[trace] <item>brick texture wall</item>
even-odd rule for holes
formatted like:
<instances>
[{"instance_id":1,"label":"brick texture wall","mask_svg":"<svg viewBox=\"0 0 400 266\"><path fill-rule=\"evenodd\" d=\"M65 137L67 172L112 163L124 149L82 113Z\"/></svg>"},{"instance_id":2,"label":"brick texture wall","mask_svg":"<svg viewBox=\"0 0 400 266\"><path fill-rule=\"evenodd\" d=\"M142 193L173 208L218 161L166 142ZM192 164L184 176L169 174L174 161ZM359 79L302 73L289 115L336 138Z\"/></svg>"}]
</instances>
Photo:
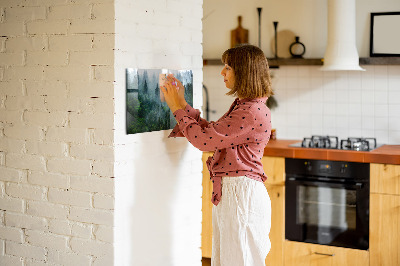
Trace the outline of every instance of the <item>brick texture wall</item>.
<instances>
[{"instance_id":1,"label":"brick texture wall","mask_svg":"<svg viewBox=\"0 0 400 266\"><path fill-rule=\"evenodd\" d=\"M194 87L194 107L199 108L202 104L202 15L203 17L202 0L116 0L115 11L115 102L115 136L115 198L116 202L115 217L115 265L193 266L201 264L201 191L202 171L201 152L192 147L186 139L167 139L170 130L130 135L126 135L125 122L125 68L162 69L193 69Z\"/></svg>"},{"instance_id":2,"label":"brick texture wall","mask_svg":"<svg viewBox=\"0 0 400 266\"><path fill-rule=\"evenodd\" d=\"M113 265L114 173L113 166L114 162L113 134L114 120L114 0L1 0L0 5L0 265Z\"/></svg>"}]
</instances>

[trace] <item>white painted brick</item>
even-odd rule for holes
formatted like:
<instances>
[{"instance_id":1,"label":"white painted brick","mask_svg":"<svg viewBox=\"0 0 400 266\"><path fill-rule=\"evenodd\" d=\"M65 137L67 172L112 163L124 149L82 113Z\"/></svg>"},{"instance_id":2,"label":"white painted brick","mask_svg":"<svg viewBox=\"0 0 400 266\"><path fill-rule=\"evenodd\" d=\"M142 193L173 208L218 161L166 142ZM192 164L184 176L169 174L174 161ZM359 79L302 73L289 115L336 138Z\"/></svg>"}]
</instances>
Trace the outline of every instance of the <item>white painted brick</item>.
<instances>
[{"instance_id":1,"label":"white painted brick","mask_svg":"<svg viewBox=\"0 0 400 266\"><path fill-rule=\"evenodd\" d=\"M24 154L23 155L10 153L6 155L6 166L21 169L26 169L33 170L44 171L46 167L45 159L41 156Z\"/></svg>"},{"instance_id":2,"label":"white painted brick","mask_svg":"<svg viewBox=\"0 0 400 266\"><path fill-rule=\"evenodd\" d=\"M39 34L37 35L44 34L67 34L68 30L69 22L66 20L55 20L51 21L37 21L27 22L27 30L28 34Z\"/></svg>"},{"instance_id":3,"label":"white painted brick","mask_svg":"<svg viewBox=\"0 0 400 266\"><path fill-rule=\"evenodd\" d=\"M90 143L91 143L102 145L113 145L114 143L114 130L104 129L89 129L90 139Z\"/></svg>"},{"instance_id":4,"label":"white painted brick","mask_svg":"<svg viewBox=\"0 0 400 266\"><path fill-rule=\"evenodd\" d=\"M81 114L71 113L70 116L70 126L76 128L94 128L109 129L113 129L113 113L107 113L85 114Z\"/></svg>"},{"instance_id":5,"label":"white painted brick","mask_svg":"<svg viewBox=\"0 0 400 266\"><path fill-rule=\"evenodd\" d=\"M101 209L114 210L114 197L105 195L98 194L94 194L96 195L93 195L93 207L96 208Z\"/></svg>"},{"instance_id":6,"label":"white painted brick","mask_svg":"<svg viewBox=\"0 0 400 266\"><path fill-rule=\"evenodd\" d=\"M47 48L47 44L46 39L44 36L40 35L41 36L33 36L25 37L27 36L12 37L8 37L5 43L5 48L7 52L12 52L25 51L23 50L30 51L42 51L46 49Z\"/></svg>"},{"instance_id":7,"label":"white painted brick","mask_svg":"<svg viewBox=\"0 0 400 266\"><path fill-rule=\"evenodd\" d=\"M22 177L25 173L22 171L17 169L2 167L0 167L0 179L1 181L20 182Z\"/></svg>"},{"instance_id":8,"label":"white painted brick","mask_svg":"<svg viewBox=\"0 0 400 266\"><path fill-rule=\"evenodd\" d=\"M21 6L17 8L6 8L5 11L5 21L8 22L29 21L34 20L45 19L46 17L46 8L42 6L33 7L29 7Z\"/></svg>"},{"instance_id":9,"label":"white painted brick","mask_svg":"<svg viewBox=\"0 0 400 266\"><path fill-rule=\"evenodd\" d=\"M50 265L46 262L44 261L39 261L31 259L25 259L25 266L47 266Z\"/></svg>"},{"instance_id":10,"label":"white painted brick","mask_svg":"<svg viewBox=\"0 0 400 266\"><path fill-rule=\"evenodd\" d=\"M1 210L0 211L0 225L3 226L5 225L5 217L4 219L5 215L5 211ZM0 254L2 254L1 251L1 241L0 244Z\"/></svg>"},{"instance_id":11,"label":"white painted brick","mask_svg":"<svg viewBox=\"0 0 400 266\"><path fill-rule=\"evenodd\" d=\"M20 256L2 255L0 253L0 261L2 264L0 265L9 266L16 266L21 265L19 266L24 266L24 264L23 260L21 260Z\"/></svg>"},{"instance_id":12,"label":"white painted brick","mask_svg":"<svg viewBox=\"0 0 400 266\"><path fill-rule=\"evenodd\" d=\"M31 125L48 126L64 126L68 124L68 113L66 112L46 112L32 111L28 111L24 113L24 119L27 123Z\"/></svg>"},{"instance_id":13,"label":"white painted brick","mask_svg":"<svg viewBox=\"0 0 400 266\"><path fill-rule=\"evenodd\" d=\"M5 52L5 42L7 39L7 37L0 37L0 51L1 53Z\"/></svg>"},{"instance_id":14,"label":"white painted brick","mask_svg":"<svg viewBox=\"0 0 400 266\"><path fill-rule=\"evenodd\" d=\"M92 50L93 42L92 43L93 37L94 36L87 34L83 34L85 35L67 35L69 36L53 35L49 36L49 50L52 51L88 51Z\"/></svg>"},{"instance_id":15,"label":"white painted brick","mask_svg":"<svg viewBox=\"0 0 400 266\"><path fill-rule=\"evenodd\" d=\"M93 49L98 50L105 50L114 49L115 45L115 35L113 34L94 34L93 37Z\"/></svg>"},{"instance_id":16,"label":"white painted brick","mask_svg":"<svg viewBox=\"0 0 400 266\"><path fill-rule=\"evenodd\" d=\"M67 235L67 236L71 235L71 225L69 221L68 220L52 219L50 220L49 221L49 231L52 233L60 235Z\"/></svg>"},{"instance_id":17,"label":"white painted brick","mask_svg":"<svg viewBox=\"0 0 400 266\"><path fill-rule=\"evenodd\" d=\"M92 70L90 66L72 66L58 67L54 66L54 67L49 66L44 68L44 76L46 80L55 81L67 81L71 80L80 81L87 81L91 80Z\"/></svg>"},{"instance_id":18,"label":"white painted brick","mask_svg":"<svg viewBox=\"0 0 400 266\"><path fill-rule=\"evenodd\" d=\"M25 149L25 141L23 140L18 140L7 138L0 138L0 150L7 152L16 153L22 153Z\"/></svg>"},{"instance_id":19,"label":"white painted brick","mask_svg":"<svg viewBox=\"0 0 400 266\"><path fill-rule=\"evenodd\" d=\"M46 51L28 51L26 57L26 65L29 66L64 66L68 64L68 55L67 51L50 51L52 52Z\"/></svg>"},{"instance_id":20,"label":"white painted brick","mask_svg":"<svg viewBox=\"0 0 400 266\"><path fill-rule=\"evenodd\" d=\"M27 2L25 1L23 2L25 6L43 6L60 5L64 5L69 3L70 2L72 1L68 0L30 0Z\"/></svg>"},{"instance_id":21,"label":"white painted brick","mask_svg":"<svg viewBox=\"0 0 400 266\"><path fill-rule=\"evenodd\" d=\"M92 65L113 65L114 59L114 55L113 50L110 49L108 52L100 51L102 50L89 51L85 51L81 52L81 51L74 52L74 51L70 52L70 62L69 60L70 65L79 65L83 66ZM8 65L5 62L4 65Z\"/></svg>"},{"instance_id":22,"label":"white painted brick","mask_svg":"<svg viewBox=\"0 0 400 266\"><path fill-rule=\"evenodd\" d=\"M66 97L67 95L67 87L65 82L53 81L52 82L46 81L34 82L30 81L26 81L25 84L27 95L31 97L36 95L43 96L56 96L62 98Z\"/></svg>"},{"instance_id":23,"label":"white painted brick","mask_svg":"<svg viewBox=\"0 0 400 266\"><path fill-rule=\"evenodd\" d=\"M24 34L24 24L20 22L9 22L11 23L3 22L5 23L0 23L0 31L2 36L20 36Z\"/></svg>"},{"instance_id":24,"label":"white painted brick","mask_svg":"<svg viewBox=\"0 0 400 266\"><path fill-rule=\"evenodd\" d=\"M98 226L94 233L97 240L104 241L104 242L113 243L113 232L114 228L109 226Z\"/></svg>"},{"instance_id":25,"label":"white painted brick","mask_svg":"<svg viewBox=\"0 0 400 266\"><path fill-rule=\"evenodd\" d=\"M79 254L80 252L76 253L59 251L49 249L48 254L48 262L51 264L64 265L85 266L91 266L91 257L87 255Z\"/></svg>"},{"instance_id":26,"label":"white painted brick","mask_svg":"<svg viewBox=\"0 0 400 266\"><path fill-rule=\"evenodd\" d=\"M7 153L3 152L0 152L0 166L5 166L5 154Z\"/></svg>"},{"instance_id":27,"label":"white painted brick","mask_svg":"<svg viewBox=\"0 0 400 266\"><path fill-rule=\"evenodd\" d=\"M9 196L17 198L29 199L36 200L44 200L46 197L46 191L44 187L36 186L34 186L27 184L7 183L6 188L6 192Z\"/></svg>"},{"instance_id":28,"label":"white painted brick","mask_svg":"<svg viewBox=\"0 0 400 266\"><path fill-rule=\"evenodd\" d=\"M202 44L190 42L186 42L181 44L181 51L183 55L200 56L202 55L203 49Z\"/></svg>"},{"instance_id":29,"label":"white painted brick","mask_svg":"<svg viewBox=\"0 0 400 266\"><path fill-rule=\"evenodd\" d=\"M101 161L96 160L93 164L93 173L102 177L113 177L114 175L114 164L113 162Z\"/></svg>"},{"instance_id":30,"label":"white painted brick","mask_svg":"<svg viewBox=\"0 0 400 266\"><path fill-rule=\"evenodd\" d=\"M0 95L15 96L22 96L23 90L23 83L20 81L11 81L5 82L7 81L3 81L1 82L0 83Z\"/></svg>"},{"instance_id":31,"label":"white painted brick","mask_svg":"<svg viewBox=\"0 0 400 266\"><path fill-rule=\"evenodd\" d=\"M109 98L113 97L114 93L114 86L112 82L95 82L97 81L89 82L81 82L71 81L69 86L70 92L70 96L79 97L109 97Z\"/></svg>"},{"instance_id":32,"label":"white painted brick","mask_svg":"<svg viewBox=\"0 0 400 266\"><path fill-rule=\"evenodd\" d=\"M27 179L30 184L38 185L57 188L62 188L64 189L69 188L69 177L65 175L53 173L43 172L33 171L29 171Z\"/></svg>"},{"instance_id":33,"label":"white painted brick","mask_svg":"<svg viewBox=\"0 0 400 266\"><path fill-rule=\"evenodd\" d=\"M113 20L115 16L114 5L115 4L111 2L109 3L99 4L95 4L93 5L93 9L92 11L94 19L106 19Z\"/></svg>"},{"instance_id":34,"label":"white painted brick","mask_svg":"<svg viewBox=\"0 0 400 266\"><path fill-rule=\"evenodd\" d=\"M16 97L11 96L7 96L7 98L5 101L5 106L7 110L37 110L44 111L46 110L45 103L45 97L41 96L14 96Z\"/></svg>"},{"instance_id":35,"label":"white painted brick","mask_svg":"<svg viewBox=\"0 0 400 266\"><path fill-rule=\"evenodd\" d=\"M21 244L10 241L6 241L6 254L12 255L20 257L30 258L40 260L45 260L46 256L46 249L42 247L30 246L32 245L25 244Z\"/></svg>"},{"instance_id":36,"label":"white painted brick","mask_svg":"<svg viewBox=\"0 0 400 266\"><path fill-rule=\"evenodd\" d=\"M72 4L74 5L51 6L48 15L48 19L52 20L53 19L57 20L64 19L62 20L77 19L90 19L91 12L90 11L90 5L86 4ZM87 1L83 1L81 2L85 2Z\"/></svg>"},{"instance_id":37,"label":"white painted brick","mask_svg":"<svg viewBox=\"0 0 400 266\"><path fill-rule=\"evenodd\" d=\"M48 228L48 224L46 219L41 217L37 217L29 215L22 214L10 212L6 212L5 217L5 224L8 226L25 229L41 230L45 230Z\"/></svg>"},{"instance_id":38,"label":"white painted brick","mask_svg":"<svg viewBox=\"0 0 400 266\"><path fill-rule=\"evenodd\" d=\"M23 112L22 110L14 111L2 110L0 113L0 121L1 121L12 124L22 124L22 116Z\"/></svg>"},{"instance_id":39,"label":"white painted brick","mask_svg":"<svg viewBox=\"0 0 400 266\"><path fill-rule=\"evenodd\" d=\"M71 220L82 222L91 223L102 225L107 225L112 226L113 224L113 212L111 211L94 209L90 209L77 207L72 206L70 209L70 213L68 217Z\"/></svg>"},{"instance_id":40,"label":"white painted brick","mask_svg":"<svg viewBox=\"0 0 400 266\"><path fill-rule=\"evenodd\" d=\"M88 138L86 129L76 128L56 127L53 127L49 128L46 134L46 140L51 141L59 141L66 142L79 143L81 144L86 143Z\"/></svg>"},{"instance_id":41,"label":"white painted brick","mask_svg":"<svg viewBox=\"0 0 400 266\"><path fill-rule=\"evenodd\" d=\"M114 82L114 68L111 66L95 66L94 69L94 78L98 81Z\"/></svg>"},{"instance_id":42,"label":"white painted brick","mask_svg":"<svg viewBox=\"0 0 400 266\"><path fill-rule=\"evenodd\" d=\"M36 126L9 126L11 127L6 127L4 128L4 132L5 136L12 139L27 140L41 140L43 137L43 131L40 127Z\"/></svg>"},{"instance_id":43,"label":"white painted brick","mask_svg":"<svg viewBox=\"0 0 400 266\"><path fill-rule=\"evenodd\" d=\"M106 178L91 176L71 176L70 179L70 184L72 189L81 190L83 191L94 192L105 194L113 195L114 193L114 178Z\"/></svg>"},{"instance_id":44,"label":"white painted brick","mask_svg":"<svg viewBox=\"0 0 400 266\"><path fill-rule=\"evenodd\" d=\"M77 238L73 237L70 242L71 248L73 251L80 252L84 254L92 255L95 256L99 256L112 255L113 248L113 244L107 243L91 240Z\"/></svg>"},{"instance_id":45,"label":"white painted brick","mask_svg":"<svg viewBox=\"0 0 400 266\"><path fill-rule=\"evenodd\" d=\"M44 247L46 248L58 250L65 250L69 247L67 245L68 237L39 231L33 230L27 230L25 231L26 237L26 242L34 246Z\"/></svg>"},{"instance_id":46,"label":"white painted brick","mask_svg":"<svg viewBox=\"0 0 400 266\"><path fill-rule=\"evenodd\" d=\"M91 224L87 224L77 222L72 224L72 236L78 237L80 238L84 238L88 239L92 237L92 226Z\"/></svg>"},{"instance_id":47,"label":"white painted brick","mask_svg":"<svg viewBox=\"0 0 400 266\"><path fill-rule=\"evenodd\" d=\"M81 112L82 105L82 100L79 98L64 98L57 96L47 96L46 99L46 104L45 104L47 109L53 111L60 111L77 112Z\"/></svg>"},{"instance_id":48,"label":"white painted brick","mask_svg":"<svg viewBox=\"0 0 400 266\"><path fill-rule=\"evenodd\" d=\"M48 192L48 198L50 202L62 204L66 205L70 205L84 207L90 207L91 200L91 196L89 193L76 191L70 189L64 190L54 188L50 188Z\"/></svg>"},{"instance_id":49,"label":"white painted brick","mask_svg":"<svg viewBox=\"0 0 400 266\"><path fill-rule=\"evenodd\" d=\"M73 157L80 159L89 159L98 160L113 161L114 157L114 153L113 148L112 146L98 145L93 144L85 145L77 145L73 144L70 148L70 156Z\"/></svg>"},{"instance_id":50,"label":"white painted brick","mask_svg":"<svg viewBox=\"0 0 400 266\"><path fill-rule=\"evenodd\" d=\"M96 257L94 261L93 262L93 266L104 266L113 265L114 263L113 258L114 260L113 249L110 253L100 257Z\"/></svg>"},{"instance_id":51,"label":"white painted brick","mask_svg":"<svg viewBox=\"0 0 400 266\"><path fill-rule=\"evenodd\" d=\"M13 241L18 243L22 243L23 241L23 235L24 235L22 230L17 228L4 226L0 226L0 239Z\"/></svg>"},{"instance_id":52,"label":"white painted brick","mask_svg":"<svg viewBox=\"0 0 400 266\"><path fill-rule=\"evenodd\" d=\"M67 158L63 159L53 158L55 159L49 159L47 165L49 173L50 172L69 174L86 175L90 175L92 167L92 162L88 160L68 159Z\"/></svg>"},{"instance_id":53,"label":"white painted brick","mask_svg":"<svg viewBox=\"0 0 400 266\"><path fill-rule=\"evenodd\" d=\"M82 112L89 113L113 113L114 111L114 100L111 98L105 98L91 97L89 98L81 98L80 101L80 107Z\"/></svg>"},{"instance_id":54,"label":"white painted brick","mask_svg":"<svg viewBox=\"0 0 400 266\"><path fill-rule=\"evenodd\" d=\"M19 66L15 66L10 68L6 68L4 72L4 78L6 81L15 80L24 80L35 81L39 81L43 80L44 75L44 71L43 68L39 67L35 67L23 66L24 67Z\"/></svg>"},{"instance_id":55,"label":"white painted brick","mask_svg":"<svg viewBox=\"0 0 400 266\"><path fill-rule=\"evenodd\" d=\"M16 52L14 53L0 53L0 65L3 66L22 66L24 62L23 57L23 53L21 52Z\"/></svg>"},{"instance_id":56,"label":"white painted brick","mask_svg":"<svg viewBox=\"0 0 400 266\"><path fill-rule=\"evenodd\" d=\"M22 213L24 209L24 202L22 199L18 199L9 197L5 197L0 200L0 210L10 211Z\"/></svg>"},{"instance_id":57,"label":"white painted brick","mask_svg":"<svg viewBox=\"0 0 400 266\"><path fill-rule=\"evenodd\" d=\"M66 155L68 147L66 143L54 142L45 142L31 141L27 141L26 144L26 151L28 154L32 154L48 156L62 157Z\"/></svg>"},{"instance_id":58,"label":"white painted brick","mask_svg":"<svg viewBox=\"0 0 400 266\"><path fill-rule=\"evenodd\" d=\"M79 19L73 19L70 26L69 33L72 34L83 34L94 33L109 34L114 33L114 19L110 20L101 20Z\"/></svg>"},{"instance_id":59,"label":"white painted brick","mask_svg":"<svg viewBox=\"0 0 400 266\"><path fill-rule=\"evenodd\" d=\"M35 201L27 201L27 214L29 214L35 216L43 217L52 218L64 219L67 218L69 211L69 207L62 205L45 202Z\"/></svg>"}]
</instances>

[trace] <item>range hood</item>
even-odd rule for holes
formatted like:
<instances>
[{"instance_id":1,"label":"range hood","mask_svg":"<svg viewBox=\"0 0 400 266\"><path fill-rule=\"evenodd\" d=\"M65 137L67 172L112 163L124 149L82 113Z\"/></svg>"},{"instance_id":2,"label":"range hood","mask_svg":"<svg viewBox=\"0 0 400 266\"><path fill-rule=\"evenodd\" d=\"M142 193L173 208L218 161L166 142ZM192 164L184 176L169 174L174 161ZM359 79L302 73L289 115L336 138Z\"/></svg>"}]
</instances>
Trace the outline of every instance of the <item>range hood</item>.
<instances>
[{"instance_id":1,"label":"range hood","mask_svg":"<svg viewBox=\"0 0 400 266\"><path fill-rule=\"evenodd\" d=\"M353 70L360 71L366 71L359 66L359 57L356 46L356 21L355 17L356 11L356 5L355 0L328 0L328 42L324 57L323 65L319 70L328 71Z\"/></svg>"}]
</instances>

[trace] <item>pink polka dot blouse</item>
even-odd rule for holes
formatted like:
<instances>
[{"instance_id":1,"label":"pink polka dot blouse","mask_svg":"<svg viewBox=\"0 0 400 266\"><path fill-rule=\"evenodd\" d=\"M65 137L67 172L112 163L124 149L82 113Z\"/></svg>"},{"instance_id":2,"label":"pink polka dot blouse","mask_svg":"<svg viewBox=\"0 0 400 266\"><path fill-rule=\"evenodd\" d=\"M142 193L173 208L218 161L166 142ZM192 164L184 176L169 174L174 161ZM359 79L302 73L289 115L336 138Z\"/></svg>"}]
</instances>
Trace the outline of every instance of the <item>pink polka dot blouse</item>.
<instances>
[{"instance_id":1,"label":"pink polka dot blouse","mask_svg":"<svg viewBox=\"0 0 400 266\"><path fill-rule=\"evenodd\" d=\"M263 182L266 180L267 176L265 175L261 161L264 150L270 138L271 122L270 111L266 105L267 97L263 98L235 100L228 111L217 122L209 122L200 117L200 111L188 105L183 109L179 109L173 113L178 123L171 133L169 137L186 137L192 145L202 151L214 151L214 155L207 160L207 166L210 173L210 178L213 183L212 203L217 206L220 201L222 195L221 182L222 178L226 176L245 176Z\"/></svg>"}]
</instances>

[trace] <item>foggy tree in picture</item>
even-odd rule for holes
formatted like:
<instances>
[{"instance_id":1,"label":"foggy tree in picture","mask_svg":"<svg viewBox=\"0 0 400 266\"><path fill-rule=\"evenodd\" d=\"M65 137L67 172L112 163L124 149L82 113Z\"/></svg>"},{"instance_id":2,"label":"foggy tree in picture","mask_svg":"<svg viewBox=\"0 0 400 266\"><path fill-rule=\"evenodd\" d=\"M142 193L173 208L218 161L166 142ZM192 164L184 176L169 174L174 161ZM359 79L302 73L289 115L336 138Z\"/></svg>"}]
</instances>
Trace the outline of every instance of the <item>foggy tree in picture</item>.
<instances>
[{"instance_id":1,"label":"foggy tree in picture","mask_svg":"<svg viewBox=\"0 0 400 266\"><path fill-rule=\"evenodd\" d=\"M193 105L193 75L191 70L172 70L152 69L140 69L126 68L126 120L127 134L131 134L172 129L176 124L176 122L171 111L166 103L161 101L160 94L159 75L166 72L174 74L175 77L180 80L185 88L185 98L190 105Z\"/></svg>"}]
</instances>

